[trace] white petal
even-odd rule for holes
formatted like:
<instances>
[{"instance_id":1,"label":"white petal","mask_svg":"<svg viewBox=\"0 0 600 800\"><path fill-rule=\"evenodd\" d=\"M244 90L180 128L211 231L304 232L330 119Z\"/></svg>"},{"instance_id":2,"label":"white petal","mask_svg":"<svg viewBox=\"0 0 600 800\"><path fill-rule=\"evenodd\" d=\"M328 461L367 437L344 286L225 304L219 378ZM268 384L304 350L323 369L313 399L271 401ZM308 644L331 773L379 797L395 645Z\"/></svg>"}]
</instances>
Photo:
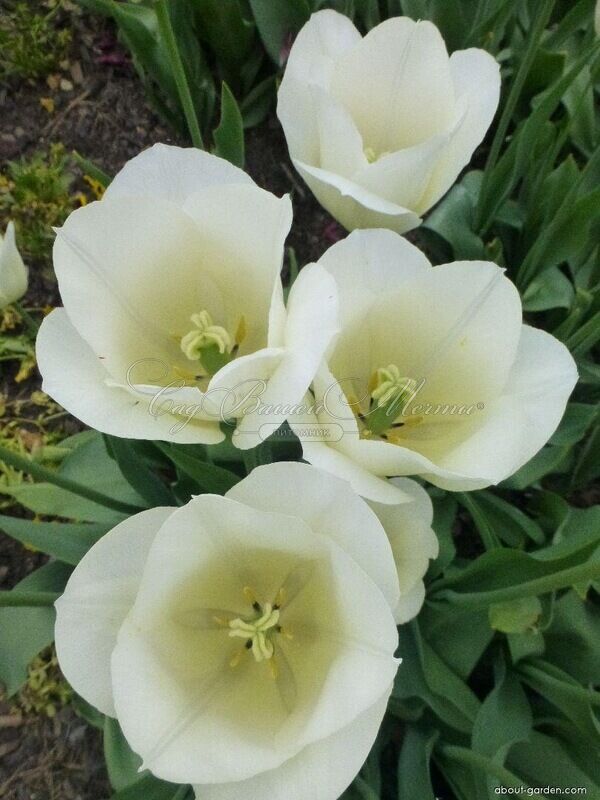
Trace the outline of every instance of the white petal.
<instances>
[{"instance_id":1,"label":"white petal","mask_svg":"<svg viewBox=\"0 0 600 800\"><path fill-rule=\"evenodd\" d=\"M396 151L424 141L437 133L442 133L452 121L454 110L454 92L446 47L438 29L431 22L416 22L406 17L393 17L373 28L357 46L348 51L336 61L331 82L331 92L349 110L361 133L366 147L372 148L376 154Z\"/></svg>"},{"instance_id":2,"label":"white petal","mask_svg":"<svg viewBox=\"0 0 600 800\"><path fill-rule=\"evenodd\" d=\"M288 416L287 408L300 404L314 377L327 349L338 329L338 308L336 284L333 278L320 266L316 264L303 269L293 285L288 300L287 318L284 333L285 355L269 380L261 397L263 414L260 409L243 417L234 435L234 444L243 449L254 446L278 428Z\"/></svg>"},{"instance_id":3,"label":"white petal","mask_svg":"<svg viewBox=\"0 0 600 800\"><path fill-rule=\"evenodd\" d=\"M104 433L130 438L211 444L220 442L225 438L217 422L206 422L193 415L185 426L181 427L182 417L163 412L161 403L150 404L157 391L156 387L149 387L151 394L145 395L113 384L101 361L76 331L63 308L57 308L43 320L36 342L36 356L43 379L42 389L68 411L87 425ZM190 403L189 410L191 415L194 407Z\"/></svg>"},{"instance_id":4,"label":"white petal","mask_svg":"<svg viewBox=\"0 0 600 800\"><path fill-rule=\"evenodd\" d=\"M396 623L405 622L417 613L421 606L424 598L424 588L422 580L429 566L429 560L436 557L439 550L439 543L431 525L433 518L433 507L427 492L414 481L395 478L392 482L413 498L413 502L395 505L370 504L380 520L389 539L394 556L401 593L401 597L395 610Z\"/></svg>"},{"instance_id":5,"label":"white petal","mask_svg":"<svg viewBox=\"0 0 600 800\"><path fill-rule=\"evenodd\" d=\"M286 80L291 79L320 86L327 90L333 64L343 55L361 42L360 34L348 17L332 10L323 10L312 15L308 22L304 25L295 40L288 59L280 91L284 91Z\"/></svg>"},{"instance_id":6,"label":"white petal","mask_svg":"<svg viewBox=\"0 0 600 800\"><path fill-rule=\"evenodd\" d=\"M422 198L429 186L439 160L444 158L451 134L444 133L436 135L409 147L384 155L372 163L367 165L349 177L363 187L389 201L410 209L419 214L422 213Z\"/></svg>"},{"instance_id":7,"label":"white petal","mask_svg":"<svg viewBox=\"0 0 600 800\"><path fill-rule=\"evenodd\" d=\"M389 690L372 706L357 717L352 723L342 730L309 746L274 770L269 771L243 782L195 785L197 800L266 800L330 800L339 797L360 770L374 742L386 709L389 696Z\"/></svg>"},{"instance_id":8,"label":"white petal","mask_svg":"<svg viewBox=\"0 0 600 800\"><path fill-rule=\"evenodd\" d=\"M85 700L107 715L115 716L111 684L110 661L119 630L134 601L150 546L159 528L173 512L173 508L156 507L132 516L120 523L95 544L78 564L71 576L63 594L56 604L57 616L55 632L57 653L61 669L70 684Z\"/></svg>"},{"instance_id":9,"label":"white petal","mask_svg":"<svg viewBox=\"0 0 600 800\"><path fill-rule=\"evenodd\" d=\"M230 184L253 184L251 178L242 170L236 167L226 160L195 148L182 148L159 143L147 149L126 163L109 185L104 196L105 200L120 197L153 197L166 200L182 207L189 196L206 186Z\"/></svg>"},{"instance_id":10,"label":"white petal","mask_svg":"<svg viewBox=\"0 0 600 800\"><path fill-rule=\"evenodd\" d=\"M371 324L369 317L370 309L379 297L384 297L402 286L405 282L431 268L429 261L418 248L399 235L384 229L354 231L344 239L330 247L318 261L334 278L338 288L341 335L338 339L330 365L343 376L360 376L370 371L369 330Z\"/></svg>"},{"instance_id":11,"label":"white petal","mask_svg":"<svg viewBox=\"0 0 600 800\"><path fill-rule=\"evenodd\" d=\"M17 248L14 224L9 221L4 238L0 237L0 309L18 300L26 293L28 285L28 271Z\"/></svg>"},{"instance_id":12,"label":"white petal","mask_svg":"<svg viewBox=\"0 0 600 800\"><path fill-rule=\"evenodd\" d=\"M487 485L497 483L509 476L536 454L552 435L561 420L566 404L578 378L575 362L565 346L548 333L523 325L516 359L510 372L504 392L488 410L484 424L448 455L442 466L476 477L481 474L489 476ZM437 483L444 488L455 488L451 480Z\"/></svg>"},{"instance_id":13,"label":"white petal","mask_svg":"<svg viewBox=\"0 0 600 800\"><path fill-rule=\"evenodd\" d=\"M456 115L458 124L447 146L440 157L426 192L417 209L422 215L437 202L453 184L461 171L468 163L477 146L482 142L496 112L500 96L500 74L499 65L491 55L482 49L472 48L466 50L454 52L450 58L450 68L456 96Z\"/></svg>"},{"instance_id":14,"label":"white petal","mask_svg":"<svg viewBox=\"0 0 600 800\"><path fill-rule=\"evenodd\" d=\"M348 230L359 228L388 228L399 233L405 233L420 224L421 220L416 214L408 209L384 199L367 190L350 180L298 160L293 160L294 165L305 181L321 205L339 222Z\"/></svg>"},{"instance_id":15,"label":"white petal","mask_svg":"<svg viewBox=\"0 0 600 800\"><path fill-rule=\"evenodd\" d=\"M383 364L397 363L403 374L427 381L414 401L413 406L424 403L465 404L485 402L501 393L514 359L520 335L522 311L519 293L514 285L495 264L481 261L465 261L439 266L422 273L399 291L392 292L374 307L372 313L376 321L372 326L371 343L374 369ZM433 458L425 448L423 454Z\"/></svg>"},{"instance_id":16,"label":"white petal","mask_svg":"<svg viewBox=\"0 0 600 800\"><path fill-rule=\"evenodd\" d=\"M267 340L269 315L274 289L279 278L284 254L284 243L292 222L292 209L289 195L280 198L253 185L243 186L213 186L189 196L184 209L195 221L202 243L202 268L219 288L223 296L230 320L230 326L235 330L240 318L244 315L248 332L239 352L244 354L265 346Z\"/></svg>"},{"instance_id":17,"label":"white petal","mask_svg":"<svg viewBox=\"0 0 600 800\"><path fill-rule=\"evenodd\" d=\"M129 743L156 775L177 782L207 783L241 780L278 766L307 745L349 724L360 712L375 703L392 680L398 664L392 656L398 640L392 614L383 596L361 568L331 540L314 533L299 518L258 511L229 499L204 494L173 514L152 546L134 608L121 630L112 661L113 681L118 718ZM297 644L277 644L284 651L296 681L298 700L291 710L284 705L265 665L246 660L240 672L228 666L235 643L223 629L207 630L194 615L204 610L222 609L234 616L247 613L242 588L251 584L262 601L276 594L292 572L311 567L302 589L285 609L284 624L292 626ZM362 598L359 607L347 606L349 596Z\"/></svg>"},{"instance_id":18,"label":"white petal","mask_svg":"<svg viewBox=\"0 0 600 800\"><path fill-rule=\"evenodd\" d=\"M118 198L90 204L73 212L58 233L54 248L54 264L64 305L73 324L99 357L103 358L105 367L116 380L124 382L128 370L135 361L160 358L169 368L174 365L189 367L176 339L189 331L191 314L206 308L215 319L222 320L225 311L221 293L204 268L206 256L198 229L184 212L172 204L149 197L132 199Z\"/></svg>"},{"instance_id":19,"label":"white petal","mask_svg":"<svg viewBox=\"0 0 600 800\"><path fill-rule=\"evenodd\" d=\"M305 464L289 462L280 462L254 469L248 476L229 491L227 496L256 508L290 514L304 520L313 530L332 539L361 566L383 593L391 607L395 608L399 598L397 576L393 568L392 552L382 529L367 505L352 489L349 483ZM411 510L415 503L406 504Z\"/></svg>"}]
</instances>

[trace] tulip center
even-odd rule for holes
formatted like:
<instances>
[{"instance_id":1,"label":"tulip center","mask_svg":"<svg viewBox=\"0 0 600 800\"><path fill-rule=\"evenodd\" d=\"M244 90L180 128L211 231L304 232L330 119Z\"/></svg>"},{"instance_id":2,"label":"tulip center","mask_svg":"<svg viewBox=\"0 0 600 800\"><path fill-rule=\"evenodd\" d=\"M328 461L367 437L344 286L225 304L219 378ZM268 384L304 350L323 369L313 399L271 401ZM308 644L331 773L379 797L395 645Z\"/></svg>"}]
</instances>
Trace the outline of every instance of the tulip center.
<instances>
[{"instance_id":1,"label":"tulip center","mask_svg":"<svg viewBox=\"0 0 600 800\"><path fill-rule=\"evenodd\" d=\"M406 406L415 394L418 386L417 381L410 377L402 376L398 367L394 363L385 367L381 367L375 370L369 382L369 388L371 400L369 411L361 417L366 427L367 435L381 435L394 428L403 425L397 419L403 415Z\"/></svg>"},{"instance_id":2,"label":"tulip center","mask_svg":"<svg viewBox=\"0 0 600 800\"><path fill-rule=\"evenodd\" d=\"M260 610L253 619L235 618L229 622L229 636L246 639L246 648L252 651L253 656L256 662L272 659L274 652L274 647L271 638L273 634L277 632L280 614L280 610L268 602L262 607L258 604Z\"/></svg>"},{"instance_id":3,"label":"tulip center","mask_svg":"<svg viewBox=\"0 0 600 800\"><path fill-rule=\"evenodd\" d=\"M214 617L217 624L228 628L228 635L232 638L240 638L245 640L243 648L234 655L230 662L230 666L234 668L238 666L246 652L251 652L256 663L267 661L273 678L278 678L278 668L275 656L274 635L281 635L293 640L293 635L283 629L280 623L281 606L286 595L285 590L280 588L274 603L262 603L258 601L254 592L250 587L244 587L244 595L253 608L251 614L230 619L225 619L221 617Z\"/></svg>"},{"instance_id":4,"label":"tulip center","mask_svg":"<svg viewBox=\"0 0 600 800\"><path fill-rule=\"evenodd\" d=\"M212 317L207 310L203 310L198 313L193 314L190 319L194 327L181 338L180 345L182 351L190 361L199 361L209 375L213 375L233 359L246 333L245 318L241 317L235 336L222 326L214 324Z\"/></svg>"},{"instance_id":5,"label":"tulip center","mask_svg":"<svg viewBox=\"0 0 600 800\"><path fill-rule=\"evenodd\" d=\"M366 159L369 164L373 163L377 161L384 156L388 155L390 151L378 152L373 148L369 146L366 146L363 151Z\"/></svg>"}]
</instances>

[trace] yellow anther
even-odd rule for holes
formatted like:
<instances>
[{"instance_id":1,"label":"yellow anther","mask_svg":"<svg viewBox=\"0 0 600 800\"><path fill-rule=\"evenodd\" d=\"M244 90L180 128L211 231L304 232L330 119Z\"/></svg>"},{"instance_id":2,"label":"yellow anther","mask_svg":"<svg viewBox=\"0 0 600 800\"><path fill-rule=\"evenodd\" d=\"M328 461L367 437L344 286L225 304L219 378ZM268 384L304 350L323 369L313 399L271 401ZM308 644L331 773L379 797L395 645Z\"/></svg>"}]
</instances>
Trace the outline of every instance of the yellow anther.
<instances>
[{"instance_id":1,"label":"yellow anther","mask_svg":"<svg viewBox=\"0 0 600 800\"><path fill-rule=\"evenodd\" d=\"M377 155L375 151L372 147L368 147L364 148L364 153L366 160L367 158L368 163L372 163L376 161L377 159Z\"/></svg>"},{"instance_id":2,"label":"yellow anther","mask_svg":"<svg viewBox=\"0 0 600 800\"><path fill-rule=\"evenodd\" d=\"M240 663L245 654L246 650L245 648L238 651L231 659L229 663L229 667L233 668L237 667Z\"/></svg>"},{"instance_id":3,"label":"yellow anther","mask_svg":"<svg viewBox=\"0 0 600 800\"><path fill-rule=\"evenodd\" d=\"M243 589L243 594L246 600L252 605L253 605L257 602L257 598L255 593L250 586L245 586Z\"/></svg>"},{"instance_id":4,"label":"yellow anther","mask_svg":"<svg viewBox=\"0 0 600 800\"><path fill-rule=\"evenodd\" d=\"M275 601L274 605L279 608L285 603L286 596L286 592L284 588L282 587L281 587L278 592Z\"/></svg>"},{"instance_id":5,"label":"yellow anther","mask_svg":"<svg viewBox=\"0 0 600 800\"><path fill-rule=\"evenodd\" d=\"M213 616L213 619L217 625L228 628L229 626L230 620L217 616Z\"/></svg>"},{"instance_id":6,"label":"yellow anther","mask_svg":"<svg viewBox=\"0 0 600 800\"><path fill-rule=\"evenodd\" d=\"M279 672L278 663L274 657L268 661L269 670L270 670L271 677L275 680L279 677Z\"/></svg>"}]
</instances>

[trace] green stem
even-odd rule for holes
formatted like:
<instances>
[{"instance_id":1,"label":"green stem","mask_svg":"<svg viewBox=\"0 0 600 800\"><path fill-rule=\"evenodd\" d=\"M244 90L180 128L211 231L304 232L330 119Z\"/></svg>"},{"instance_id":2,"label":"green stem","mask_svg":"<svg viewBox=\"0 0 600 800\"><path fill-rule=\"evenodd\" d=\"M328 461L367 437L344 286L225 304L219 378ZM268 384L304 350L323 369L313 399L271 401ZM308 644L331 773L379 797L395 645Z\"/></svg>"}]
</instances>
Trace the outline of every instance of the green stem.
<instances>
[{"instance_id":1,"label":"green stem","mask_svg":"<svg viewBox=\"0 0 600 800\"><path fill-rule=\"evenodd\" d=\"M466 766L471 767L494 777L501 781L503 786L517 789L521 787L529 788L523 780L499 764L495 763L489 758L474 751L463 747L452 745L441 745L438 749L440 753L444 758L458 762Z\"/></svg>"},{"instance_id":2,"label":"green stem","mask_svg":"<svg viewBox=\"0 0 600 800\"><path fill-rule=\"evenodd\" d=\"M12 304L19 314L24 322L27 328L33 336L37 336L39 329L39 324L22 305L19 301L12 302Z\"/></svg>"},{"instance_id":3,"label":"green stem","mask_svg":"<svg viewBox=\"0 0 600 800\"><path fill-rule=\"evenodd\" d=\"M196 148L205 149L192 97L170 18L167 0L157 0L156 9L160 35L167 49L180 100L193 144Z\"/></svg>"},{"instance_id":4,"label":"green stem","mask_svg":"<svg viewBox=\"0 0 600 800\"><path fill-rule=\"evenodd\" d=\"M491 604L545 594L563 588L567 588L579 583L600 579L600 563L586 563L532 580L525 583L489 591L463 593L455 591L450 588L442 588L437 591L433 591L430 597L431 600L446 600L451 603L465 607L484 607Z\"/></svg>"},{"instance_id":5,"label":"green stem","mask_svg":"<svg viewBox=\"0 0 600 800\"><path fill-rule=\"evenodd\" d=\"M29 459L0 446L0 459L10 466L27 473L37 480L53 484L70 492L103 506L128 515L136 513L144 509L115 499L94 490L65 477L38 464Z\"/></svg>"},{"instance_id":6,"label":"green stem","mask_svg":"<svg viewBox=\"0 0 600 800\"><path fill-rule=\"evenodd\" d=\"M0 607L45 607L52 606L56 600L60 597L60 593L48 591L31 591L29 592L16 590L12 591L0 591Z\"/></svg>"}]
</instances>

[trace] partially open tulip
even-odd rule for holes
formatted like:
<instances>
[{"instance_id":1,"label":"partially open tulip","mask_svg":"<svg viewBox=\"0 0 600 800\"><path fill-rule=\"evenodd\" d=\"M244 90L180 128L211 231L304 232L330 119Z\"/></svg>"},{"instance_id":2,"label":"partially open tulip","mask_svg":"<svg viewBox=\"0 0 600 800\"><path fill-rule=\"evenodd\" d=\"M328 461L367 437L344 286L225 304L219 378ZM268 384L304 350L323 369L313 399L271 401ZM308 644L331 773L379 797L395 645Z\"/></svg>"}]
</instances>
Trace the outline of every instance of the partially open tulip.
<instances>
[{"instance_id":1,"label":"partially open tulip","mask_svg":"<svg viewBox=\"0 0 600 800\"><path fill-rule=\"evenodd\" d=\"M181 508L155 508L128 518L103 537L78 564L57 604L56 646L61 668L76 691L103 713L116 717L129 744L152 773L171 782L194 784L199 800L335 800L359 771L375 739L397 669L395 615L405 594L398 583L410 585L409 573L416 570L416 584L424 572L421 555L431 551L430 508L422 496L404 506L404 517L389 515L383 521L392 528L392 545L402 562L397 570L391 545L377 516L347 483L305 464L279 463L258 468L224 496L200 495ZM415 598L407 592L401 618L416 614Z\"/></svg>"},{"instance_id":2,"label":"partially open tulip","mask_svg":"<svg viewBox=\"0 0 600 800\"><path fill-rule=\"evenodd\" d=\"M500 81L498 64L487 52L474 48L456 52L449 56L439 31L433 23L401 17L391 18L372 29L363 39L347 16L325 9L313 15L300 32L292 48L278 96L278 115L283 127L293 163L318 200L346 229L385 227L402 233L420 224L421 216L447 192L482 140L491 123L499 101Z\"/></svg>"},{"instance_id":3,"label":"partially open tulip","mask_svg":"<svg viewBox=\"0 0 600 800\"><path fill-rule=\"evenodd\" d=\"M28 271L17 248L15 234L14 224L9 221L4 238L0 234L0 310L17 301L26 293L28 286Z\"/></svg>"},{"instance_id":4,"label":"partially open tulip","mask_svg":"<svg viewBox=\"0 0 600 800\"><path fill-rule=\"evenodd\" d=\"M108 187L103 199L75 211L58 231L54 251L54 265L64 306L52 312L43 322L36 345L44 391L87 425L119 437L210 443L222 441L221 419L239 419L236 442L247 448L258 443L260 422L241 401L253 381L265 384L261 399L267 405L299 403L336 327L335 283L323 272L325 295L319 280L318 295L311 295L311 279L290 295L286 313L280 276L284 242L293 216L289 197L279 198L257 187L246 174L223 159L198 150L156 145L128 163ZM280 414L267 420L276 427L286 416Z\"/></svg>"},{"instance_id":5,"label":"partially open tulip","mask_svg":"<svg viewBox=\"0 0 600 800\"><path fill-rule=\"evenodd\" d=\"M316 428L332 435L311 441L302 438L305 459L350 481L361 495L385 503L397 502L400 489L384 477L416 474L444 489L465 491L500 483L535 455L555 431L577 379L575 362L564 345L548 333L523 324L521 301L517 290L497 265L481 261L459 262L433 267L418 249L390 230L356 231L327 251L318 263L337 281L342 329L314 383L314 416L290 418L294 428L301 422L318 423Z\"/></svg>"}]
</instances>

